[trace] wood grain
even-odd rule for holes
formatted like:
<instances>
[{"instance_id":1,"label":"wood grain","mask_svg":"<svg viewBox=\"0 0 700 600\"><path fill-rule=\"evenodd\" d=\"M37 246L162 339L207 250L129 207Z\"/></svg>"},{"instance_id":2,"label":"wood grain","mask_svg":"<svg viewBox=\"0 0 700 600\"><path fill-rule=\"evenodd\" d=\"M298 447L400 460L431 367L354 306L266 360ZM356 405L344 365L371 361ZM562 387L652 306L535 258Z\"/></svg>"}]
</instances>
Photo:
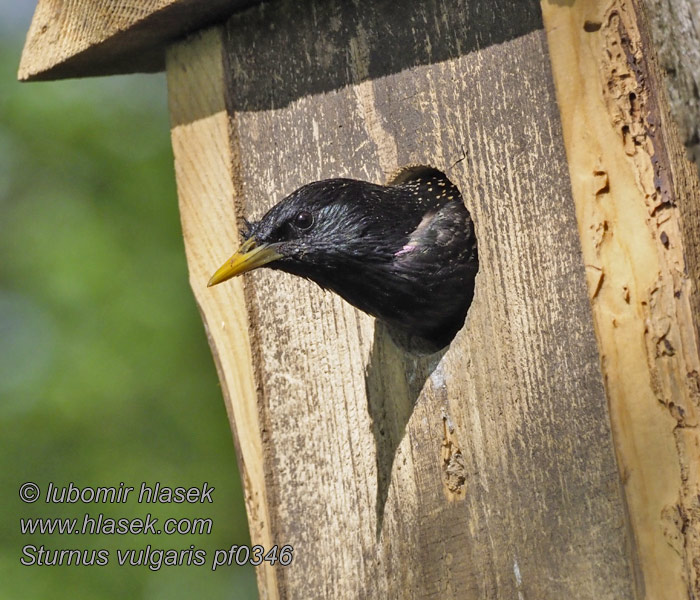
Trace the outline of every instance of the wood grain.
<instances>
[{"instance_id":1,"label":"wood grain","mask_svg":"<svg viewBox=\"0 0 700 600\"><path fill-rule=\"evenodd\" d=\"M235 11L250 4L252 0L211 0L204 2L197 0L39 0L27 37L18 74L20 80L54 79L123 73L162 71L165 67L165 49L168 43L200 28L220 21Z\"/></svg>"},{"instance_id":2,"label":"wood grain","mask_svg":"<svg viewBox=\"0 0 700 600\"><path fill-rule=\"evenodd\" d=\"M700 3L695 0L644 0L645 13L648 17L649 29L660 67L664 74L663 81L668 91L667 97L672 117L678 128L681 139L700 169Z\"/></svg>"},{"instance_id":3,"label":"wood grain","mask_svg":"<svg viewBox=\"0 0 700 600\"><path fill-rule=\"evenodd\" d=\"M180 210L191 285L200 310L212 349L234 434L251 535L255 542L269 549L273 544L265 471L269 470L263 449L266 427L258 412L256 371L248 331L249 327L242 280L237 280L225 289L206 289L210 267L218 258L222 247L234 248L238 242L234 201L238 192L234 157L231 153L232 134L224 101L225 97L224 59L221 29L215 28L171 47L167 56L167 77L172 140ZM276 571L264 562L257 572L262 598L277 599Z\"/></svg>"},{"instance_id":4,"label":"wood grain","mask_svg":"<svg viewBox=\"0 0 700 600\"><path fill-rule=\"evenodd\" d=\"M626 0L566 4L544 1L543 5L584 257L589 274L589 291L609 401L615 442L647 598L697 598L700 591L700 438L697 431L700 405L698 330L700 190L695 166L689 163L670 111L649 30L638 3Z\"/></svg>"},{"instance_id":5,"label":"wood grain","mask_svg":"<svg viewBox=\"0 0 700 600\"><path fill-rule=\"evenodd\" d=\"M444 170L460 187L476 223L481 263L476 295L464 328L447 351L420 358L397 349L382 326L337 298L289 275L262 271L245 277L246 317L243 313L239 281L205 292L209 272L198 265L191 278L207 322L214 323L223 315L249 325L257 396L265 500L273 542L295 545L294 564L276 570L277 581L261 580L264 594L278 593L281 598L636 598L635 559L617 470L546 43L536 3L429 1L399 12L393 3L310 2L302 13L294 1L282 0L233 17L226 25L226 95L235 198L245 216L255 218L301 184L324 177L342 175L382 182L403 165L428 164ZM234 250L232 199L223 193L217 199L226 209L207 205L215 220L228 214L229 235L219 236L221 225L196 231L208 241L186 243L209 248L210 272ZM241 345L239 330L228 328L211 340L220 357ZM230 294L228 307L222 299L213 318L205 294ZM180 163L195 178L211 157ZM239 437L245 422L233 419Z\"/></svg>"}]
</instances>

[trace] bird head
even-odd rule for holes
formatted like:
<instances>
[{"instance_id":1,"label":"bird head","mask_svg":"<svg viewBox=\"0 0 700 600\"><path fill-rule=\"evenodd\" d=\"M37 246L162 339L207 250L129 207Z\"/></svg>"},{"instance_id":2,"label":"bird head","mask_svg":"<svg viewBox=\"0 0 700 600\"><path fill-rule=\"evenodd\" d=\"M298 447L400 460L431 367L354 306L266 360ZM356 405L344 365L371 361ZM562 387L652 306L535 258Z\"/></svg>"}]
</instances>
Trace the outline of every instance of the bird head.
<instances>
[{"instance_id":1,"label":"bird head","mask_svg":"<svg viewBox=\"0 0 700 600\"><path fill-rule=\"evenodd\" d=\"M264 266L311 279L325 288L333 288L334 275L342 276L342 269L362 265L365 270L371 268L371 263L379 264L388 262L397 248L401 248L401 240L391 243L391 227L387 228L393 216L386 214L385 204L381 201L392 189L349 179L331 179L312 183L302 187L271 208L259 221L248 224L247 230L243 232L243 242L237 252L217 270L208 282L210 287L236 276ZM402 239L406 232L396 232Z\"/></svg>"},{"instance_id":2,"label":"bird head","mask_svg":"<svg viewBox=\"0 0 700 600\"><path fill-rule=\"evenodd\" d=\"M272 268L310 279L325 289L330 289L358 308L413 336L429 340L435 349L446 345L462 325L472 297L478 262L473 224L456 187L443 176L432 176L396 185L384 186L348 179L332 179L311 183L299 189L271 208L259 221L247 225L239 250L215 272L207 285L211 286L260 267Z\"/></svg>"}]
</instances>

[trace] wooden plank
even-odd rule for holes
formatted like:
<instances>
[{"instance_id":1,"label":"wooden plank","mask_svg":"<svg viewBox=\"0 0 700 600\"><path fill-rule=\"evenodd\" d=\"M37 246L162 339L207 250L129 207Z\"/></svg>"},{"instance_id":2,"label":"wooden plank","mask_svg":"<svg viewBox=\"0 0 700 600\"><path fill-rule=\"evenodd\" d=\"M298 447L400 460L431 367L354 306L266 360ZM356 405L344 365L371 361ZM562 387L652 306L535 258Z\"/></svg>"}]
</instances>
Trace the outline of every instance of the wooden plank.
<instances>
[{"instance_id":1,"label":"wooden plank","mask_svg":"<svg viewBox=\"0 0 700 600\"><path fill-rule=\"evenodd\" d=\"M696 163L700 168L700 3L694 0L644 0L645 13L648 17L649 28L660 67L665 75L663 79L668 90L668 100L674 123L678 126L680 137Z\"/></svg>"},{"instance_id":2,"label":"wooden plank","mask_svg":"<svg viewBox=\"0 0 700 600\"><path fill-rule=\"evenodd\" d=\"M568 4L544 1L543 6L585 263L589 272L589 290L618 455L647 598L696 598L700 593L700 436L697 431L700 405L698 334L700 263L700 188L695 167L688 161L669 108L646 21L636 1L608 0Z\"/></svg>"},{"instance_id":3,"label":"wooden plank","mask_svg":"<svg viewBox=\"0 0 700 600\"><path fill-rule=\"evenodd\" d=\"M292 0L281 0L233 18L226 24L226 86L235 195L244 215L254 218L302 183L332 175L382 181L404 164L429 164L445 170L460 187L477 226L481 265L475 299L464 328L447 351L420 358L396 349L381 325L307 282L280 273L260 272L246 276L245 294L257 379L265 490L272 542L295 546L294 564L276 570L279 597L348 598L637 598L633 550L614 453L545 38L537 3L450 0L414 3L397 12L394 2L355 3L311 0L303 13ZM215 324L224 313L209 317L205 293L231 296L227 314L244 324L239 283L204 292L207 275L198 266L192 280L207 322ZM208 239L210 272L232 253L234 221L229 215L227 236L219 237L220 229L199 228ZM240 330L227 327L212 341L219 355L240 344ZM196 178L208 162L199 158L188 167ZM218 201L229 208L229 194L218 194Z\"/></svg>"},{"instance_id":4,"label":"wooden plank","mask_svg":"<svg viewBox=\"0 0 700 600\"><path fill-rule=\"evenodd\" d=\"M237 243L236 212L233 200L240 194L235 166L236 155L232 153L229 119L224 102L224 67L221 29L215 28L169 48L167 59L167 74L173 145L180 211L191 285L203 318L214 357L235 439L251 535L255 542L269 549L273 544L264 471L266 467L263 450L266 427L258 412L255 358L252 354L242 281L236 281L226 289L206 290L211 264L217 260L222 246L231 247ZM264 562L257 574L262 598L277 598L276 572Z\"/></svg>"},{"instance_id":5,"label":"wooden plank","mask_svg":"<svg viewBox=\"0 0 700 600\"><path fill-rule=\"evenodd\" d=\"M165 47L172 41L207 25L222 21L226 16L252 3L252 0L150 0L138 2L131 0L39 0L27 37L17 77L21 80L39 80L138 72L153 72L163 70L165 65Z\"/></svg>"}]
</instances>

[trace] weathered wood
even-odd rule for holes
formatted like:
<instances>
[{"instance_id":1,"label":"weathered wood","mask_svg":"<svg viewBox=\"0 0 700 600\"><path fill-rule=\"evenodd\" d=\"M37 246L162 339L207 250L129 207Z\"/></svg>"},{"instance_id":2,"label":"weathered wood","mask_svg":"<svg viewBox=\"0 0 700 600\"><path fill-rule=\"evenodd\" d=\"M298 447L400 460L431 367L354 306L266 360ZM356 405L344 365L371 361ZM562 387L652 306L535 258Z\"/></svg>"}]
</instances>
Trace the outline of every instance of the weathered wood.
<instances>
[{"instance_id":1,"label":"weathered wood","mask_svg":"<svg viewBox=\"0 0 700 600\"><path fill-rule=\"evenodd\" d=\"M663 79L668 89L668 100L673 120L677 124L681 139L700 168L700 3L696 0L644 0L654 49L658 56L660 66L666 75Z\"/></svg>"},{"instance_id":2,"label":"weathered wood","mask_svg":"<svg viewBox=\"0 0 700 600\"><path fill-rule=\"evenodd\" d=\"M168 93L180 211L191 285L202 315L214 356L235 438L251 535L255 542L270 548L273 542L264 470L269 468L264 458L264 439L266 427L258 411L254 358L248 333L249 326L242 281L234 281L228 288L207 290L205 285L211 266L218 258L222 247L232 247L237 243L236 212L232 199L240 195L236 164L237 156L231 147L232 135L225 103L223 48L220 28L212 30L170 48L167 58ZM276 572L264 562L257 574L263 598L277 599Z\"/></svg>"},{"instance_id":3,"label":"weathered wood","mask_svg":"<svg viewBox=\"0 0 700 600\"><path fill-rule=\"evenodd\" d=\"M219 22L236 10L252 3L253 0L152 0L134 2L130 0L39 0L27 37L18 74L20 80L54 79L123 73L162 71L165 66L165 47L172 41L209 24Z\"/></svg>"},{"instance_id":4,"label":"weathered wood","mask_svg":"<svg viewBox=\"0 0 700 600\"><path fill-rule=\"evenodd\" d=\"M542 5L551 53L584 258L589 275L589 289L617 450L647 598L697 598L700 593L700 436L698 432L700 401L698 338L700 263L700 190L696 168L687 159L669 108L646 21L636 1L626 0L567 3L544 1Z\"/></svg>"},{"instance_id":5,"label":"weathered wood","mask_svg":"<svg viewBox=\"0 0 700 600\"><path fill-rule=\"evenodd\" d=\"M176 163L192 282L227 389L233 422L242 456L254 543L294 545L294 563L259 578L263 597L356 598L635 598L634 556L613 448L546 45L537 4L505 1L426 1L397 12L394 2L311 1L302 13L295 1L282 0L233 17L226 25L226 85L219 86L220 56L201 39L175 48L168 63ZM207 291L207 276L235 248L236 214L257 217L286 193L311 180L337 175L381 181L408 164L428 164L444 170L461 189L477 226L481 266L475 299L464 328L448 350L429 357L415 357L396 348L381 325L309 283L280 273L260 272Z\"/></svg>"}]
</instances>

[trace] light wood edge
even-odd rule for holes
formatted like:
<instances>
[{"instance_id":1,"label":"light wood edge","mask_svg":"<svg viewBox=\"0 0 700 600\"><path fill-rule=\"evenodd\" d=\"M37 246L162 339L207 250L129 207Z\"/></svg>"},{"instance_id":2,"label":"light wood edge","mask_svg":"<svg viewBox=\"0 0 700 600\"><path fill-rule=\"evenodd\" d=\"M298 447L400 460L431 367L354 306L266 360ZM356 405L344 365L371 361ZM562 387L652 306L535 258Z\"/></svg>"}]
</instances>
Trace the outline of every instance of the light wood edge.
<instances>
[{"instance_id":1,"label":"light wood edge","mask_svg":"<svg viewBox=\"0 0 700 600\"><path fill-rule=\"evenodd\" d=\"M244 490L252 543L261 545L267 550L273 546L263 455L263 417L259 410L256 374L249 332L249 322L242 277L225 286L207 288L206 284L213 270L224 261L239 243L235 205L234 162L231 125L225 104L226 84L221 28L213 28L168 48L166 59L169 102L172 124L171 131L181 217L191 285L201 313L217 368L235 441ZM261 598L275 599L279 597L276 568L264 562L257 568L258 584Z\"/></svg>"},{"instance_id":2,"label":"light wood edge","mask_svg":"<svg viewBox=\"0 0 700 600\"><path fill-rule=\"evenodd\" d=\"M140 4L106 0L80 0L68 3L56 0L39 0L28 32L19 67L18 78L22 80L51 77L54 71L58 71L57 77L61 77L60 71L63 64L86 52L93 53L93 59L88 58L86 62L99 62L103 60L100 46L107 40L136 26L145 19L171 5L180 3L184 0L154 0Z\"/></svg>"},{"instance_id":3,"label":"light wood edge","mask_svg":"<svg viewBox=\"0 0 700 600\"><path fill-rule=\"evenodd\" d=\"M697 431L699 399L697 381L700 365L698 354L696 301L697 283L686 263L687 248L678 196L697 204L697 176L689 175L683 154L667 150L679 145L658 75L653 51L644 38L642 16L633 0L562 2L541 0L562 123L592 309L609 404L615 446L636 545L646 598L686 598L698 588L700 557L698 468L700 464L700 438ZM644 72L641 81L635 76L627 56ZM647 118L657 123L654 135L649 135ZM664 167L662 176L655 179L655 164ZM683 170L684 187L679 186L678 171Z\"/></svg>"},{"instance_id":4,"label":"light wood edge","mask_svg":"<svg viewBox=\"0 0 700 600\"><path fill-rule=\"evenodd\" d=\"M23 81L56 79L125 73L163 71L165 50L169 43L201 28L224 20L227 16L249 4L249 0L150 0L143 2L118 0L39 0L26 38L17 77Z\"/></svg>"}]
</instances>

